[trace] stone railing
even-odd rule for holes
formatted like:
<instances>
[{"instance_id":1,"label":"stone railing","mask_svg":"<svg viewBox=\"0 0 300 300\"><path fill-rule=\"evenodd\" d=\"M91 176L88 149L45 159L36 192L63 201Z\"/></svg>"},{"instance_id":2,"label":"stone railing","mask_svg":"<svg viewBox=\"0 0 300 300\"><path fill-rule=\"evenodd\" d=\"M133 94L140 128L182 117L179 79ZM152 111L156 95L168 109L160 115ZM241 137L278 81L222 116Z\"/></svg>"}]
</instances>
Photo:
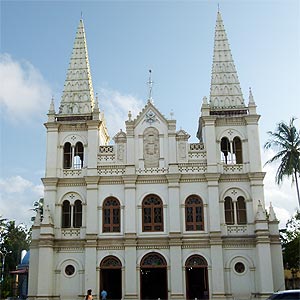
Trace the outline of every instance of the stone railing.
<instances>
[{"instance_id":1,"label":"stone railing","mask_svg":"<svg viewBox=\"0 0 300 300\"><path fill-rule=\"evenodd\" d=\"M139 174L143 175L144 174L165 174L169 172L169 169L167 168L160 168L156 167L158 168L143 168L145 169L140 168L136 169L136 173Z\"/></svg>"},{"instance_id":2,"label":"stone railing","mask_svg":"<svg viewBox=\"0 0 300 300\"><path fill-rule=\"evenodd\" d=\"M200 151L204 150L204 144L202 143L193 143L189 144L189 150L192 151Z\"/></svg>"},{"instance_id":3,"label":"stone railing","mask_svg":"<svg viewBox=\"0 0 300 300\"><path fill-rule=\"evenodd\" d=\"M206 161L206 152L203 143L191 143L190 145L189 143L188 154L188 159L191 160L196 160Z\"/></svg>"},{"instance_id":4,"label":"stone railing","mask_svg":"<svg viewBox=\"0 0 300 300\"><path fill-rule=\"evenodd\" d=\"M114 146L100 146L99 149L98 160L98 164L105 163L110 163L115 162L115 157Z\"/></svg>"},{"instance_id":5,"label":"stone railing","mask_svg":"<svg viewBox=\"0 0 300 300\"><path fill-rule=\"evenodd\" d=\"M62 228L61 231L62 237L65 238L78 238L80 235L80 228Z\"/></svg>"},{"instance_id":6,"label":"stone railing","mask_svg":"<svg viewBox=\"0 0 300 300\"><path fill-rule=\"evenodd\" d=\"M81 177L86 175L86 169L63 169L63 177L66 178L72 178Z\"/></svg>"},{"instance_id":7,"label":"stone railing","mask_svg":"<svg viewBox=\"0 0 300 300\"><path fill-rule=\"evenodd\" d=\"M229 174L240 173L244 173L244 168L243 164L223 164L223 173Z\"/></svg>"},{"instance_id":8,"label":"stone railing","mask_svg":"<svg viewBox=\"0 0 300 300\"><path fill-rule=\"evenodd\" d=\"M98 175L104 176L107 175L121 175L125 174L125 166L123 165L101 165L103 166L98 166Z\"/></svg>"},{"instance_id":9,"label":"stone railing","mask_svg":"<svg viewBox=\"0 0 300 300\"><path fill-rule=\"evenodd\" d=\"M227 225L227 232L229 235L240 234L246 234L247 232L247 225Z\"/></svg>"},{"instance_id":10,"label":"stone railing","mask_svg":"<svg viewBox=\"0 0 300 300\"><path fill-rule=\"evenodd\" d=\"M184 173L202 173L206 172L207 168L207 165L204 163L179 163L178 166L179 172Z\"/></svg>"}]
</instances>

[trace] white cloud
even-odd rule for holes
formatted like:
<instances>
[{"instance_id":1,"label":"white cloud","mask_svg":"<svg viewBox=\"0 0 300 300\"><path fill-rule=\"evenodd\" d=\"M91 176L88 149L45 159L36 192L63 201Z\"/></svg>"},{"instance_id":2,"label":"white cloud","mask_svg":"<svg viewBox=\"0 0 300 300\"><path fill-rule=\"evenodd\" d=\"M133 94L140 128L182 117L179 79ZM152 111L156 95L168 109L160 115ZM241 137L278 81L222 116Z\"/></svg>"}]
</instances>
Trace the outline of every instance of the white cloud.
<instances>
[{"instance_id":1,"label":"white cloud","mask_svg":"<svg viewBox=\"0 0 300 300\"><path fill-rule=\"evenodd\" d=\"M101 111L104 111L104 114L109 132L110 136L113 137L120 129L125 130L125 122L128 118L128 113L130 110L134 118L141 110L145 104L139 99L131 95L124 95L117 91L103 88L101 88L99 95L99 106Z\"/></svg>"},{"instance_id":2,"label":"white cloud","mask_svg":"<svg viewBox=\"0 0 300 300\"><path fill-rule=\"evenodd\" d=\"M31 217L35 215L32 210L33 203L43 196L43 185L36 185L30 181L20 176L13 176L15 177L4 178L0 179L0 216L9 220L15 220L17 224L23 223L29 226L31 225Z\"/></svg>"},{"instance_id":3,"label":"white cloud","mask_svg":"<svg viewBox=\"0 0 300 300\"><path fill-rule=\"evenodd\" d=\"M280 221L279 227L281 228L285 227L287 220L292 217L298 207L298 203L295 185L292 185L292 179L285 178L279 187L275 182L275 177L278 166L279 165L275 163L264 166L263 170L266 174L264 181L265 192L266 206L268 207L271 201L274 208L277 217ZM262 150L262 159L264 163L269 159L274 156L275 153L270 149L266 151Z\"/></svg>"},{"instance_id":4,"label":"white cloud","mask_svg":"<svg viewBox=\"0 0 300 300\"><path fill-rule=\"evenodd\" d=\"M8 54L0 54L0 80L1 84L0 95L0 106L2 109L3 116L12 121L27 121L45 112L50 102L51 96L51 91L48 84L38 70L30 63L26 61L19 62L15 60Z\"/></svg>"}]
</instances>

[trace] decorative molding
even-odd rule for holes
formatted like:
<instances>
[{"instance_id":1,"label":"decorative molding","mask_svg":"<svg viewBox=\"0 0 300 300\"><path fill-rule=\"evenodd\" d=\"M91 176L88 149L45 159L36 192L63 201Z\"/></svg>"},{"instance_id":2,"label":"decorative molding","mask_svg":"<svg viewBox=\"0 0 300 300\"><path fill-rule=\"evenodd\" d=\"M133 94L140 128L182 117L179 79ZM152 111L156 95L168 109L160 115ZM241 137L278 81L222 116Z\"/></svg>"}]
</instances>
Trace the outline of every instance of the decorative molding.
<instances>
[{"instance_id":1,"label":"decorative molding","mask_svg":"<svg viewBox=\"0 0 300 300\"><path fill-rule=\"evenodd\" d=\"M102 165L97 167L98 173L98 175L121 175L125 174L125 166L123 165Z\"/></svg>"},{"instance_id":2,"label":"decorative molding","mask_svg":"<svg viewBox=\"0 0 300 300\"><path fill-rule=\"evenodd\" d=\"M178 166L179 172L184 173L202 173L206 172L207 168L207 165L203 163L179 163Z\"/></svg>"},{"instance_id":3,"label":"decorative molding","mask_svg":"<svg viewBox=\"0 0 300 300\"><path fill-rule=\"evenodd\" d=\"M165 174L169 172L169 170L170 169L166 168L152 167L154 168L150 168L140 169L142 168L136 169L136 173L139 174L143 175L144 174Z\"/></svg>"}]
</instances>

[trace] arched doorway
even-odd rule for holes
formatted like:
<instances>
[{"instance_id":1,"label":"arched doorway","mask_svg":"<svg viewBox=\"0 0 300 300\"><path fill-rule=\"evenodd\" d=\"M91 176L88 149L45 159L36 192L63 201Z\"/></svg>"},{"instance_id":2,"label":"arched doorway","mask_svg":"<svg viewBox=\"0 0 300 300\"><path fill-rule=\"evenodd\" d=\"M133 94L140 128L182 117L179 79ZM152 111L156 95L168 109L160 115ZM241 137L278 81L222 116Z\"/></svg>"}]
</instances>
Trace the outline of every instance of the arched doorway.
<instances>
[{"instance_id":1,"label":"arched doorway","mask_svg":"<svg viewBox=\"0 0 300 300\"><path fill-rule=\"evenodd\" d=\"M121 271L122 265L119 259L113 256L106 256L102 261L100 265L100 289L99 294L103 289L107 291L108 295L108 299L121 299L122 297L122 273Z\"/></svg>"},{"instance_id":2,"label":"arched doorway","mask_svg":"<svg viewBox=\"0 0 300 300\"><path fill-rule=\"evenodd\" d=\"M155 252L151 252L143 257L141 264L140 272L141 294L141 299L168 299L167 271L167 264L163 256Z\"/></svg>"},{"instance_id":3,"label":"arched doorway","mask_svg":"<svg viewBox=\"0 0 300 300\"><path fill-rule=\"evenodd\" d=\"M199 255L193 255L187 259L185 266L186 278L186 293L187 299L209 299L208 277L207 270L207 264L206 259Z\"/></svg>"}]
</instances>

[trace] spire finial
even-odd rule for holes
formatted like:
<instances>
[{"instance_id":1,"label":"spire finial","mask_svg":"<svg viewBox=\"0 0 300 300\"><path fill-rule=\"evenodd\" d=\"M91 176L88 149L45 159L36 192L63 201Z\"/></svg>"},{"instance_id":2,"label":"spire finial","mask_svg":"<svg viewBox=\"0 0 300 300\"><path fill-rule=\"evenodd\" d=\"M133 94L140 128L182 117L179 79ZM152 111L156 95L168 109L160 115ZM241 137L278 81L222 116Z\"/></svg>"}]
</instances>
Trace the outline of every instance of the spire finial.
<instances>
[{"instance_id":1,"label":"spire finial","mask_svg":"<svg viewBox=\"0 0 300 300\"><path fill-rule=\"evenodd\" d=\"M220 7L219 2L217 5L218 9L218 14L220 11Z\"/></svg>"},{"instance_id":2,"label":"spire finial","mask_svg":"<svg viewBox=\"0 0 300 300\"><path fill-rule=\"evenodd\" d=\"M81 10L81 20L83 20L83 12Z\"/></svg>"},{"instance_id":3,"label":"spire finial","mask_svg":"<svg viewBox=\"0 0 300 300\"><path fill-rule=\"evenodd\" d=\"M147 83L148 83L149 89L149 97L148 99L151 103L152 101L152 90L153 86L152 75L152 71L153 70L149 69L149 79Z\"/></svg>"}]
</instances>

